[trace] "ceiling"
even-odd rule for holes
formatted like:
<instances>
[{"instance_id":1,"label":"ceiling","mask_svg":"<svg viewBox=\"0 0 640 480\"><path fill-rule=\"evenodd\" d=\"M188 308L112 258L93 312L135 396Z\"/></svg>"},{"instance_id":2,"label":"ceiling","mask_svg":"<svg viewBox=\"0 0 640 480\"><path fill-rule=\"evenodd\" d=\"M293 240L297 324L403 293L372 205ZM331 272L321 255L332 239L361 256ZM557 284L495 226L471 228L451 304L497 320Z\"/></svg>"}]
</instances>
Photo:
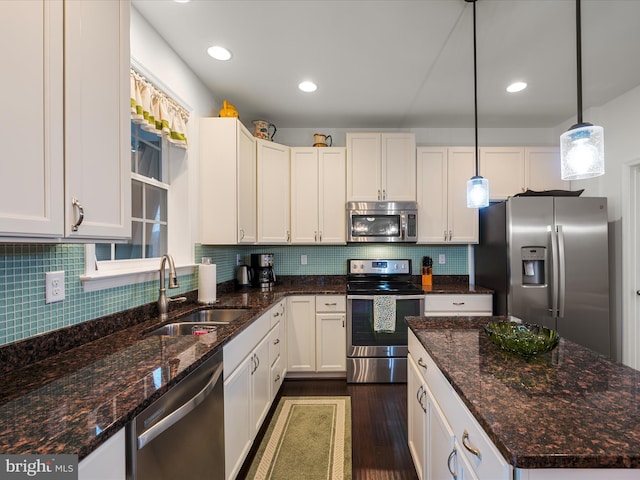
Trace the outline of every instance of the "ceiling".
<instances>
[{"instance_id":1,"label":"ceiling","mask_svg":"<svg viewBox=\"0 0 640 480\"><path fill-rule=\"evenodd\" d=\"M473 127L473 4L462 0L317 0L250 1L194 0L187 4L166 0L133 0L133 6L158 32L212 92L220 104L224 98L236 106L245 124L261 118L281 127L382 128ZM576 71L575 4L574 0L477 0L478 123L480 127L553 127L576 116ZM582 0L583 107L599 106L640 84L640 27L640 0ZM217 43L233 51L231 61L218 62L207 55L207 48ZM529 86L525 91L511 95L504 90L514 80L525 80ZM309 78L318 84L318 90L311 94L298 91L298 83Z\"/></svg>"}]
</instances>

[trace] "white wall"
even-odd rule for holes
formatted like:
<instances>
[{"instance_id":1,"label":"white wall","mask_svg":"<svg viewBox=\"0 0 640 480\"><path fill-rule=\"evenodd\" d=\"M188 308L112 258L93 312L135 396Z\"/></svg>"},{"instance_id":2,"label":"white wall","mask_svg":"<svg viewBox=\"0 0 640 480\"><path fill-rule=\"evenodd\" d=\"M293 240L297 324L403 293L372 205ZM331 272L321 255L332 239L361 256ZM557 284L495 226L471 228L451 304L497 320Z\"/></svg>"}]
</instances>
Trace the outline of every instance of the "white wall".
<instances>
[{"instance_id":1,"label":"white wall","mask_svg":"<svg viewBox=\"0 0 640 480\"><path fill-rule=\"evenodd\" d=\"M177 152L171 160L170 173L172 188L172 193L184 197L188 205L187 212L169 210L170 221L178 226L179 237L169 237L169 248L178 263L193 263L193 246L199 238L199 132L199 118L205 116L216 116L220 106L210 91L148 23L136 9L131 7L131 50L132 64L140 70L142 74L189 110L191 114L187 127L188 155L181 154L172 148L172 153Z\"/></svg>"},{"instance_id":2,"label":"white wall","mask_svg":"<svg viewBox=\"0 0 640 480\"><path fill-rule=\"evenodd\" d=\"M629 200L623 197L623 182L625 174L624 164L640 158L640 147L637 140L640 129L640 86L630 91L603 106L583 112L583 120L604 127L605 143L605 175L592 179L572 182L572 189L585 188L584 196L604 196L608 198L610 278L610 293L613 351L615 359L622 360L622 337L624 333L622 329L623 295L623 240L622 236L624 219L622 213L624 203ZM557 128L556 132L558 136L574 122L567 122Z\"/></svg>"}]
</instances>

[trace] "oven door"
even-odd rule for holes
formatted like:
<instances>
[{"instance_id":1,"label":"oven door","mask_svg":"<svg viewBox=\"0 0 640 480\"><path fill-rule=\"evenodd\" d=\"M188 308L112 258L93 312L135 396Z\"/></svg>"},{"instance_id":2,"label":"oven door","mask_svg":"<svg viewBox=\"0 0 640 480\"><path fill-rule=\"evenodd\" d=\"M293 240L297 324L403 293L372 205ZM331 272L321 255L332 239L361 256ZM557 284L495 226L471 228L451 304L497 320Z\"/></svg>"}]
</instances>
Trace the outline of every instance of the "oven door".
<instances>
[{"instance_id":1,"label":"oven door","mask_svg":"<svg viewBox=\"0 0 640 480\"><path fill-rule=\"evenodd\" d=\"M396 320L395 331L391 333L375 332L374 327L374 295L347 295L347 357L363 358L378 357L406 357L408 350L408 327L405 320L405 316L422 316L424 311L424 295L393 295L396 302Z\"/></svg>"}]
</instances>

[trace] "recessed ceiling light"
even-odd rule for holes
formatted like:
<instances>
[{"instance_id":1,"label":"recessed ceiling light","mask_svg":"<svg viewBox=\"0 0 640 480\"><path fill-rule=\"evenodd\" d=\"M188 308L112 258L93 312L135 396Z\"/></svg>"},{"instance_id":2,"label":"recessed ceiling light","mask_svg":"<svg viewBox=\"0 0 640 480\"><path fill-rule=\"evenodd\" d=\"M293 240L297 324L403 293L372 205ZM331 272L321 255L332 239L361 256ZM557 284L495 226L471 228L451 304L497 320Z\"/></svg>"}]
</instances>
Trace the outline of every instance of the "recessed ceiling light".
<instances>
[{"instance_id":1,"label":"recessed ceiling light","mask_svg":"<svg viewBox=\"0 0 640 480\"><path fill-rule=\"evenodd\" d=\"M188 3L192 0L174 0L175 3Z\"/></svg>"},{"instance_id":2,"label":"recessed ceiling light","mask_svg":"<svg viewBox=\"0 0 640 480\"><path fill-rule=\"evenodd\" d=\"M301 91L309 93L313 92L317 90L317 85L314 83L310 81L302 81L298 86Z\"/></svg>"},{"instance_id":3,"label":"recessed ceiling light","mask_svg":"<svg viewBox=\"0 0 640 480\"><path fill-rule=\"evenodd\" d=\"M523 82L515 82L506 87L506 91L510 93L514 93L519 92L523 90L527 87L527 83Z\"/></svg>"},{"instance_id":4,"label":"recessed ceiling light","mask_svg":"<svg viewBox=\"0 0 640 480\"><path fill-rule=\"evenodd\" d=\"M231 57L231 52L227 49L223 47L219 46L211 46L207 51L209 55L215 59L223 61L228 61Z\"/></svg>"}]
</instances>

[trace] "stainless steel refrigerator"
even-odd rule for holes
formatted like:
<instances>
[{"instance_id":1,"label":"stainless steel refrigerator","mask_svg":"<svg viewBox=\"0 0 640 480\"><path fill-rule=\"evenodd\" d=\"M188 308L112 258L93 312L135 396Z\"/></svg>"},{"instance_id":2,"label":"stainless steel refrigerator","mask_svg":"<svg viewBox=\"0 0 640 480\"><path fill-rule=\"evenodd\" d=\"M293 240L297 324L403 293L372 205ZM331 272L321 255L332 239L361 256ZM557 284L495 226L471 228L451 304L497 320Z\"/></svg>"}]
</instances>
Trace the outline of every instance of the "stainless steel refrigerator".
<instances>
[{"instance_id":1,"label":"stainless steel refrigerator","mask_svg":"<svg viewBox=\"0 0 640 480\"><path fill-rule=\"evenodd\" d=\"M561 197L526 196L514 197L480 210L480 241L474 253L476 283L494 290L494 314L499 315L513 315L527 322L556 329L561 336L609 356L610 348L607 198L585 197Z\"/></svg>"}]
</instances>

